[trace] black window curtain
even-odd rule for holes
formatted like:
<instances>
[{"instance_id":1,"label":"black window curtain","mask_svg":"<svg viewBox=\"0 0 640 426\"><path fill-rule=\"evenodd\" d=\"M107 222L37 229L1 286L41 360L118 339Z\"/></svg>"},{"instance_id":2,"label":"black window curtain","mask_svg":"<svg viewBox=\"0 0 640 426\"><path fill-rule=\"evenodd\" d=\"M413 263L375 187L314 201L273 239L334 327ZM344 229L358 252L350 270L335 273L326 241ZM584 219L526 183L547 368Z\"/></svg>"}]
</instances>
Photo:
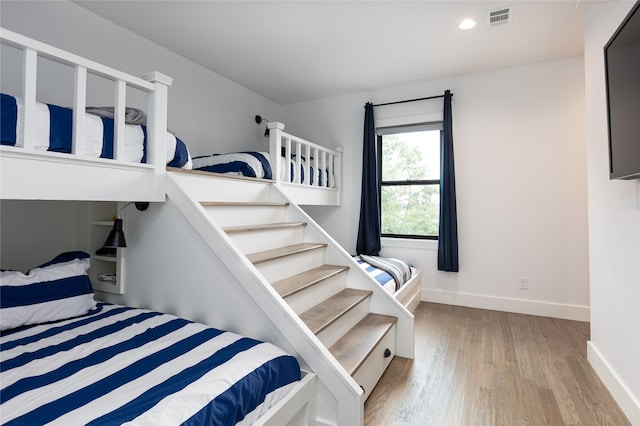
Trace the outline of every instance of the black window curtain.
<instances>
[{"instance_id":1,"label":"black window curtain","mask_svg":"<svg viewBox=\"0 0 640 426\"><path fill-rule=\"evenodd\" d=\"M376 134L373 107L373 103L366 103L365 108L365 112L363 146L363 164L360 216L356 250L357 254L361 254L377 256L381 248L381 223L378 184L379 179L378 174L376 148Z\"/></svg>"},{"instance_id":2,"label":"black window curtain","mask_svg":"<svg viewBox=\"0 0 640 426\"><path fill-rule=\"evenodd\" d=\"M451 98L451 93L447 89L444 96L443 121L443 130L441 138L441 167L440 190L440 214L438 248L438 269L444 271L459 272L458 253L457 211L456 202L455 174L453 144Z\"/></svg>"}]
</instances>

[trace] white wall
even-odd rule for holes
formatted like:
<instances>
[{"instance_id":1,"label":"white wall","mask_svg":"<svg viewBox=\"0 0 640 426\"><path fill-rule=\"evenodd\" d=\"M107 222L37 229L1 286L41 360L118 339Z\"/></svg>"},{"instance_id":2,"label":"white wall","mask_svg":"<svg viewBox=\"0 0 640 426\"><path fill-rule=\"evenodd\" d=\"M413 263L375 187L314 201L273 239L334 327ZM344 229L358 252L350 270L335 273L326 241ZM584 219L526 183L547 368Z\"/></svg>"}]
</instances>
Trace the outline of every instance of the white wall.
<instances>
[{"instance_id":1,"label":"white wall","mask_svg":"<svg viewBox=\"0 0 640 426\"><path fill-rule=\"evenodd\" d=\"M448 303L584 320L589 320L585 126L583 58L562 60L387 89L285 106L283 114L291 132L332 145L343 145L345 149L345 190L342 207L337 209L318 207L306 209L349 251L355 251L359 215L363 114L365 101L376 103L440 94L446 89L452 90L460 255L460 272L456 274L436 272L436 243L404 244L410 247L383 247L382 255L406 258L424 270L422 299ZM377 123L429 117L442 108L442 99L375 109ZM519 277L529 277L529 290L519 290Z\"/></svg>"},{"instance_id":2,"label":"white wall","mask_svg":"<svg viewBox=\"0 0 640 426\"><path fill-rule=\"evenodd\" d=\"M174 82L169 91L169 114L168 125L189 147L195 155L246 149L268 150L268 139L264 137L264 126L258 126L253 119L258 113L276 121L281 113L281 106L166 49L102 18L71 2L65 1L1 1L0 6L0 22L2 27L134 75L140 76L151 71L159 71L173 78ZM68 78L53 82L40 79L38 89L43 91L37 100L51 103L60 102L64 105L71 105L71 72ZM102 92L103 85L99 85L100 90L89 90L89 104L108 102ZM2 91L10 84L2 77ZM5 68L12 65L3 63L3 74L9 74ZM65 90L66 98L59 91L60 85ZM105 85L108 95L112 97L110 88ZM17 87L18 82L14 81L12 86Z\"/></svg>"},{"instance_id":3,"label":"white wall","mask_svg":"<svg viewBox=\"0 0 640 426\"><path fill-rule=\"evenodd\" d=\"M635 3L626 1L588 7L585 14L585 51L587 130L588 174L589 249L591 306L591 337L588 355L590 361L632 424L640 424L640 180L630 181L609 180L608 159L608 142L603 47Z\"/></svg>"},{"instance_id":4,"label":"white wall","mask_svg":"<svg viewBox=\"0 0 640 426\"><path fill-rule=\"evenodd\" d=\"M32 268L47 262L61 252L78 250L78 224L79 214L76 203L71 203L56 201L25 201L3 200L0 203L0 268L16 270L24 272Z\"/></svg>"}]
</instances>

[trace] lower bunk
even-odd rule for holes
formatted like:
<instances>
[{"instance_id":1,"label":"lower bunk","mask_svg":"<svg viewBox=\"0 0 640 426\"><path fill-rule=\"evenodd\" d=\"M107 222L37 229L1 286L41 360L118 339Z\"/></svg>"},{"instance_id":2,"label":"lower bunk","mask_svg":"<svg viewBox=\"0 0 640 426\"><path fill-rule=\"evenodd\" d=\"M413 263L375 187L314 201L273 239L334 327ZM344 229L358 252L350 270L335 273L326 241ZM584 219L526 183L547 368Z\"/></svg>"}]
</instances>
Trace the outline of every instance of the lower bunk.
<instances>
[{"instance_id":1,"label":"lower bunk","mask_svg":"<svg viewBox=\"0 0 640 426\"><path fill-rule=\"evenodd\" d=\"M89 263L88 255L80 251L64 254L24 274L18 271L2 271L2 327L0 365L2 424L122 424L128 422L139 424L247 425L252 424L306 424L314 380L313 374L303 374L296 359L275 345L214 328L164 313L93 301L93 293L86 273Z\"/></svg>"},{"instance_id":2,"label":"lower bunk","mask_svg":"<svg viewBox=\"0 0 640 426\"><path fill-rule=\"evenodd\" d=\"M421 271L404 261L394 258L387 258L375 256L359 255L354 257L359 266L363 270L377 282L389 293L401 303L409 312L414 312L420 301L421 281Z\"/></svg>"}]
</instances>

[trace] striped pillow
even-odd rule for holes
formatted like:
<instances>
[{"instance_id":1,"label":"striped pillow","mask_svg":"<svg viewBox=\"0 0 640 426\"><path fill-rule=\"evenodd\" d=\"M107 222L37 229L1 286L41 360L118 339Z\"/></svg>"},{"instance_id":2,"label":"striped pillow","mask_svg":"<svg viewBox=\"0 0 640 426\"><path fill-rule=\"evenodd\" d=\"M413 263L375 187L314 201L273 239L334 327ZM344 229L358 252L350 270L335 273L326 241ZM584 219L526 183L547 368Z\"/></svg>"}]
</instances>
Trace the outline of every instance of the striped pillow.
<instances>
[{"instance_id":1,"label":"striped pillow","mask_svg":"<svg viewBox=\"0 0 640 426\"><path fill-rule=\"evenodd\" d=\"M65 319L85 314L95 306L93 291L87 272L90 265L89 254L79 251L61 253L51 261L32 269L26 274L19 271L0 270L0 330L6 330L22 326Z\"/></svg>"}]
</instances>

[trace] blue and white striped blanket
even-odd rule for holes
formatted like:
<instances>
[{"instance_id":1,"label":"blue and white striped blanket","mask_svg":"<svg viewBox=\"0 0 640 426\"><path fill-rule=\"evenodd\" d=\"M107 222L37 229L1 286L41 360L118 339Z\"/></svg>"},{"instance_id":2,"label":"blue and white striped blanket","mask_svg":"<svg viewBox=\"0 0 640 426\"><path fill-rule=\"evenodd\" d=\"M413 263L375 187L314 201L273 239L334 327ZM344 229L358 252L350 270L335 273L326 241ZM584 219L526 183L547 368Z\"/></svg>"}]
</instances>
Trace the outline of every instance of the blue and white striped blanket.
<instances>
[{"instance_id":1,"label":"blue and white striped blanket","mask_svg":"<svg viewBox=\"0 0 640 426\"><path fill-rule=\"evenodd\" d=\"M371 276L390 293L393 293L401 288L412 276L411 265L401 260L394 258L387 258L375 256L361 255L353 257L361 268Z\"/></svg>"},{"instance_id":2,"label":"blue and white striped blanket","mask_svg":"<svg viewBox=\"0 0 640 426\"><path fill-rule=\"evenodd\" d=\"M265 152L246 151L248 152L242 152L221 154L217 154L193 157L193 169L198 170L239 176L243 176L264 179L272 179L272 170L269 159L269 154Z\"/></svg>"},{"instance_id":3,"label":"blue and white striped blanket","mask_svg":"<svg viewBox=\"0 0 640 426\"><path fill-rule=\"evenodd\" d=\"M127 422L152 425L219 425L250 424L290 390L300 378L299 365L295 358L273 345L212 328L167 314L109 304L99 304L95 310L84 316L58 322L32 326L4 333L1 339L0 366L0 422L9 425L32 425L50 423L65 425L119 425Z\"/></svg>"},{"instance_id":4,"label":"blue and white striped blanket","mask_svg":"<svg viewBox=\"0 0 640 426\"><path fill-rule=\"evenodd\" d=\"M35 148L41 150L65 153L70 153L72 144L73 109L37 102L36 106L35 135ZM114 120L109 118L87 113L85 117L85 135L83 149L78 155L95 158L106 158L113 159ZM16 145L21 123L22 103L20 99L6 94L0 94L0 144L10 146ZM126 124L125 129L125 145L123 161L147 163L146 150L147 135L146 126ZM173 134L166 132L166 161L168 166L184 168L191 168L191 157L185 144Z\"/></svg>"},{"instance_id":5,"label":"blue and white striped blanket","mask_svg":"<svg viewBox=\"0 0 640 426\"><path fill-rule=\"evenodd\" d=\"M273 170L268 152L245 151L247 152L239 152L199 156L193 157L193 169L198 170L239 176L252 177L264 179L274 179ZM328 179L329 187L335 187L334 178L328 174L327 170L322 170L317 174L311 166L311 180L310 185L314 185L316 181L316 176L319 180L319 185L324 186ZM295 182L297 175L297 169L295 160L289 160L290 176L290 182ZM306 161L302 161L299 173L301 178L300 183L307 183L305 174L306 166ZM286 165L285 157L281 157L282 166L281 169L281 181L286 181L285 169Z\"/></svg>"}]
</instances>

